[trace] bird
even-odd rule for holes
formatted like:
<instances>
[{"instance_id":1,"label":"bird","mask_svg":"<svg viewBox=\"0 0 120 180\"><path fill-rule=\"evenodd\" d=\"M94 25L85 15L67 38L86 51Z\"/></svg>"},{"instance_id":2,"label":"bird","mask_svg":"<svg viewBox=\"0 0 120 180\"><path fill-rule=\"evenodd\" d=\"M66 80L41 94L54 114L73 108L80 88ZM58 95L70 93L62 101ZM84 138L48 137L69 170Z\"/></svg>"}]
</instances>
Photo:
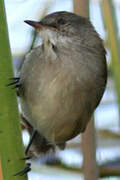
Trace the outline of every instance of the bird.
<instances>
[{"instance_id":1,"label":"bird","mask_svg":"<svg viewBox=\"0 0 120 180\"><path fill-rule=\"evenodd\" d=\"M106 53L102 40L91 23L88 18L80 16L71 12L59 11L46 15L40 22L28 20L24 22L36 29L42 39L42 44L32 49L26 56L20 70L19 77L17 77L13 83L16 87L19 95L19 99L23 121L31 136L33 137L27 151L33 143L36 147L38 152L42 150L42 143L44 143L43 151L47 151L51 147L53 148L57 146L64 150L66 142L79 134L84 132L91 117L94 111L99 104L104 93L107 81L107 76Z\"/></svg>"}]
</instances>

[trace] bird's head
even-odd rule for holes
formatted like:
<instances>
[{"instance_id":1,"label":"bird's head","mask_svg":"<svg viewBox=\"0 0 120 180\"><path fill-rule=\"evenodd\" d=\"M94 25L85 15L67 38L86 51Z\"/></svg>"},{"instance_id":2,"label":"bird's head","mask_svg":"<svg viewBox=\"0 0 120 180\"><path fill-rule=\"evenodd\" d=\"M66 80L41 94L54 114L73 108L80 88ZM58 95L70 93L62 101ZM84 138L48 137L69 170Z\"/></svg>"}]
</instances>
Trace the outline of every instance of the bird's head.
<instances>
[{"instance_id":1,"label":"bird's head","mask_svg":"<svg viewBox=\"0 0 120 180\"><path fill-rule=\"evenodd\" d=\"M81 40L81 42L84 37L83 38L83 33L84 35L86 30L87 32L87 28L89 25L91 29L91 25L87 18L81 17L75 14L70 12L60 11L61 12L56 12L46 16L39 22L28 20L24 21L28 24L32 26L37 30L39 31L41 36L43 40L48 40L52 42L54 44L56 44L62 41L64 44L67 40L69 42L75 40Z\"/></svg>"},{"instance_id":2,"label":"bird's head","mask_svg":"<svg viewBox=\"0 0 120 180\"><path fill-rule=\"evenodd\" d=\"M101 48L101 51L103 51L103 47L102 42L94 28L88 19L89 18L82 17L70 12L60 11L48 15L43 18L40 22L38 22L27 20L25 22L33 27L40 32L41 38L43 39L43 43L48 42L56 47L63 47L68 49L68 51L73 50L79 51L80 47L81 46L86 49L94 49L98 54Z\"/></svg>"}]
</instances>

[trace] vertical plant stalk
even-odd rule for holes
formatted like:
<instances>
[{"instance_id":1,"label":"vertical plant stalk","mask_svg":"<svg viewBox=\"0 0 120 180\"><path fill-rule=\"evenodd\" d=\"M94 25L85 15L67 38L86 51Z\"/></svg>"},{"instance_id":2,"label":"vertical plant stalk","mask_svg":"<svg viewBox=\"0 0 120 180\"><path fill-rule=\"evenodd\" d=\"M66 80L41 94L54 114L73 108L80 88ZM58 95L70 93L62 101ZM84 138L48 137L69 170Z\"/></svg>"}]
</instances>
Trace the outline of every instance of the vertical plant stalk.
<instances>
[{"instance_id":1,"label":"vertical plant stalk","mask_svg":"<svg viewBox=\"0 0 120 180\"><path fill-rule=\"evenodd\" d=\"M89 2L88 1L90 0L83 0L85 1L81 0L73 0L74 11L75 13L85 17L89 17Z\"/></svg>"},{"instance_id":2,"label":"vertical plant stalk","mask_svg":"<svg viewBox=\"0 0 120 180\"><path fill-rule=\"evenodd\" d=\"M9 83L9 78L13 77L12 66L11 55L9 43L7 26L6 19L4 3L4 0L1 0L0 5L0 57L0 160L1 166L0 171L0 175L3 179L4 180L27 180L27 176L13 176L13 173L14 174L21 170L25 168L25 162L19 159L24 157L24 150L22 142L21 133L20 123L18 117L18 110L15 92L16 91L5 85Z\"/></svg>"},{"instance_id":3,"label":"vertical plant stalk","mask_svg":"<svg viewBox=\"0 0 120 180\"><path fill-rule=\"evenodd\" d=\"M83 166L84 180L98 180L99 178L98 179L99 173L99 171L96 160L96 133L95 128L94 119L93 116L88 124L87 128L85 132L84 134L83 132L82 139L82 149L84 157Z\"/></svg>"},{"instance_id":4,"label":"vertical plant stalk","mask_svg":"<svg viewBox=\"0 0 120 180\"><path fill-rule=\"evenodd\" d=\"M82 136L82 142L83 160L83 169L84 179L87 180L97 180L98 178L98 169L96 161L96 135L95 131L94 118L92 117L85 132ZM89 17L89 0L73 0L74 8L75 13L76 13L82 16Z\"/></svg>"},{"instance_id":5,"label":"vertical plant stalk","mask_svg":"<svg viewBox=\"0 0 120 180\"><path fill-rule=\"evenodd\" d=\"M0 180L3 180L2 170L1 163L1 158L0 160Z\"/></svg>"},{"instance_id":6,"label":"vertical plant stalk","mask_svg":"<svg viewBox=\"0 0 120 180\"><path fill-rule=\"evenodd\" d=\"M107 32L109 48L110 48L112 59L112 67L114 78L115 84L117 95L118 104L119 110L119 118L120 116L120 45L118 35L118 29L115 14L115 10L113 5L113 1L111 0L102 0L101 5L101 9L103 17L105 28ZM120 118L119 119L120 121ZM120 125L120 122L119 123Z\"/></svg>"}]
</instances>

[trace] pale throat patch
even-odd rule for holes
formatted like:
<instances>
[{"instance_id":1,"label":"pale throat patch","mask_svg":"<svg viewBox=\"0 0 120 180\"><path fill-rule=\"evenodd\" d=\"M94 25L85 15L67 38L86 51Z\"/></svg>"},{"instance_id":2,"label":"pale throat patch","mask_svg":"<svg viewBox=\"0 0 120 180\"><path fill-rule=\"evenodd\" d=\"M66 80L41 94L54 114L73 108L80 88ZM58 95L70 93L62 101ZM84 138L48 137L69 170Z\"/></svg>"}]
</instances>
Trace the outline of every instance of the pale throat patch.
<instances>
[{"instance_id":1,"label":"pale throat patch","mask_svg":"<svg viewBox=\"0 0 120 180\"><path fill-rule=\"evenodd\" d=\"M46 56L46 58L47 60L47 57L51 57L51 59L56 60L57 59L57 55L53 49L53 46L56 46L58 40L57 39L57 33L51 30L47 29L43 30L42 30L39 32L43 42Z\"/></svg>"},{"instance_id":2,"label":"pale throat patch","mask_svg":"<svg viewBox=\"0 0 120 180\"><path fill-rule=\"evenodd\" d=\"M55 45L57 44L57 32L47 29L42 30L40 31L40 35L42 38L44 42L45 43L50 42Z\"/></svg>"},{"instance_id":3,"label":"pale throat patch","mask_svg":"<svg viewBox=\"0 0 120 180\"><path fill-rule=\"evenodd\" d=\"M70 38L66 36L62 36L61 34L56 31L47 29L42 30L40 31L40 35L42 38L44 42L50 42L54 45L56 46L58 43L62 44L66 46L67 44L68 43L72 40Z\"/></svg>"},{"instance_id":4,"label":"pale throat patch","mask_svg":"<svg viewBox=\"0 0 120 180\"><path fill-rule=\"evenodd\" d=\"M65 47L68 45L66 44L69 44L71 40L69 37L63 36L59 33L53 30L47 29L43 29L45 30L42 30L39 32L43 42L46 56L46 58L48 57L52 57L50 58L54 60L58 59L57 56L57 52L55 52L55 49L54 51L53 46L56 46L58 48L59 46L59 49L61 45Z\"/></svg>"}]
</instances>

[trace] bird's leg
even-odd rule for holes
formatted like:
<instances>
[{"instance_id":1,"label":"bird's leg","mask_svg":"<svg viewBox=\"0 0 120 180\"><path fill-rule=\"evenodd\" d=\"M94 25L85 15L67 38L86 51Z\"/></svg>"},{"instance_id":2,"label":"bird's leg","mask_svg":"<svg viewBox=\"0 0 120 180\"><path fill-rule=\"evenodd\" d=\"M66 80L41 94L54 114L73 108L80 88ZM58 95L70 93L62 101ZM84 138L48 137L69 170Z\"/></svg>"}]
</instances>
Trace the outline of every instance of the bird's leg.
<instances>
[{"instance_id":1,"label":"bird's leg","mask_svg":"<svg viewBox=\"0 0 120 180\"><path fill-rule=\"evenodd\" d=\"M33 142L36 137L36 134L37 132L32 126L26 119L23 115L22 113L21 115L21 119L22 119L21 123L22 127L26 129L30 136L30 140L28 145L25 151L25 153L26 157L21 159L23 160L27 160L31 158L30 154L29 156L28 153L29 155L29 150Z\"/></svg>"},{"instance_id":2,"label":"bird's leg","mask_svg":"<svg viewBox=\"0 0 120 180\"><path fill-rule=\"evenodd\" d=\"M32 143L37 133L37 130L33 130L32 135L30 139L29 143L25 151L26 156Z\"/></svg>"},{"instance_id":3,"label":"bird's leg","mask_svg":"<svg viewBox=\"0 0 120 180\"><path fill-rule=\"evenodd\" d=\"M31 159L32 156L27 155L29 151L31 144L32 146L33 140L34 140L37 133L37 130L33 130L33 132L28 145L25 151L25 157L20 160L27 160Z\"/></svg>"}]
</instances>

